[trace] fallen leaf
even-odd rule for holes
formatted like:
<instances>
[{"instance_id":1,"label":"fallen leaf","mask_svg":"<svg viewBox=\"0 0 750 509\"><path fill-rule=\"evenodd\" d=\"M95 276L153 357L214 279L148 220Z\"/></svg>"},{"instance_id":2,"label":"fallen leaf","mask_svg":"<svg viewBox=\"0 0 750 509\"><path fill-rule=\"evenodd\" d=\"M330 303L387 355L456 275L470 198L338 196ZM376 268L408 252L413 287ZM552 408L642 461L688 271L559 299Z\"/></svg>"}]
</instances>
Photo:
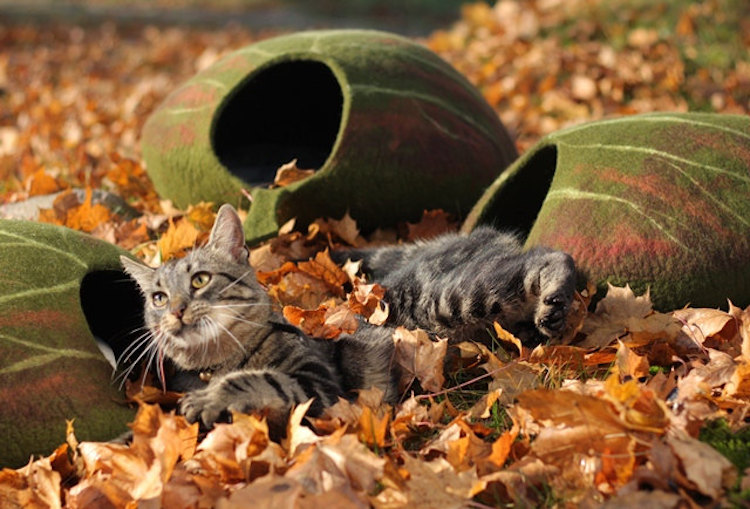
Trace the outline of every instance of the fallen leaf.
<instances>
[{"instance_id":1,"label":"fallen leaf","mask_svg":"<svg viewBox=\"0 0 750 509\"><path fill-rule=\"evenodd\" d=\"M433 392L439 391L442 387L444 382L443 365L448 343L447 339L431 340L425 331L419 329L410 331L403 327L398 327L393 334L395 349L395 361L403 369L402 384L409 384L416 378L425 390Z\"/></svg>"},{"instance_id":2,"label":"fallen leaf","mask_svg":"<svg viewBox=\"0 0 750 509\"><path fill-rule=\"evenodd\" d=\"M707 444L679 432L674 432L667 435L667 443L680 460L686 476L694 485L697 490L715 500L721 494L723 489L729 488L735 483L737 475L736 469L729 460Z\"/></svg>"},{"instance_id":3,"label":"fallen leaf","mask_svg":"<svg viewBox=\"0 0 750 509\"><path fill-rule=\"evenodd\" d=\"M297 167L297 159L295 159L279 167L274 178L273 187L283 187L307 178L315 173L315 169L301 169Z\"/></svg>"},{"instance_id":4,"label":"fallen leaf","mask_svg":"<svg viewBox=\"0 0 750 509\"><path fill-rule=\"evenodd\" d=\"M68 210L64 225L70 228L86 232L91 232L100 225L112 219L112 215L108 208L100 204L92 204L92 192L91 188L87 188L84 202L78 206L72 208Z\"/></svg>"},{"instance_id":5,"label":"fallen leaf","mask_svg":"<svg viewBox=\"0 0 750 509\"><path fill-rule=\"evenodd\" d=\"M453 220L451 215L442 210L438 209L436 210L424 211L421 220L416 224L407 223L408 234L406 238L410 241L422 239L423 240L433 238L444 233L456 231L458 223Z\"/></svg>"},{"instance_id":6,"label":"fallen leaf","mask_svg":"<svg viewBox=\"0 0 750 509\"><path fill-rule=\"evenodd\" d=\"M186 251L197 246L201 233L192 223L184 218L180 218L175 223L171 218L169 221L169 226L166 232L160 238L157 245L163 262L172 258L184 256Z\"/></svg>"}]
</instances>

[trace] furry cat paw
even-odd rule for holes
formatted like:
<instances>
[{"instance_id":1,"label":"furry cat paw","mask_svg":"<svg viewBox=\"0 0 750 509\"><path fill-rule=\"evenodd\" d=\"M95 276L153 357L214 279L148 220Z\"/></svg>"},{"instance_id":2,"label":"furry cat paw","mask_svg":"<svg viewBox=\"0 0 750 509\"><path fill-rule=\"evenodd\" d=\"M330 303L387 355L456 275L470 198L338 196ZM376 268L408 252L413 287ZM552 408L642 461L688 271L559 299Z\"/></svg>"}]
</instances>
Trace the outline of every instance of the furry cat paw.
<instances>
[{"instance_id":1,"label":"furry cat paw","mask_svg":"<svg viewBox=\"0 0 750 509\"><path fill-rule=\"evenodd\" d=\"M567 316L572 304L575 291L576 276L574 264L572 259L569 255L559 252L551 254L552 260L540 271L539 278L540 296L537 306L534 323L539 332L543 335L549 337L554 337L560 334L564 328Z\"/></svg>"},{"instance_id":2,"label":"furry cat paw","mask_svg":"<svg viewBox=\"0 0 750 509\"><path fill-rule=\"evenodd\" d=\"M179 411L185 417L188 422L193 423L198 422L208 429L212 428L217 422L228 420L229 414L228 404L212 390L205 388L187 393L179 402Z\"/></svg>"}]
</instances>

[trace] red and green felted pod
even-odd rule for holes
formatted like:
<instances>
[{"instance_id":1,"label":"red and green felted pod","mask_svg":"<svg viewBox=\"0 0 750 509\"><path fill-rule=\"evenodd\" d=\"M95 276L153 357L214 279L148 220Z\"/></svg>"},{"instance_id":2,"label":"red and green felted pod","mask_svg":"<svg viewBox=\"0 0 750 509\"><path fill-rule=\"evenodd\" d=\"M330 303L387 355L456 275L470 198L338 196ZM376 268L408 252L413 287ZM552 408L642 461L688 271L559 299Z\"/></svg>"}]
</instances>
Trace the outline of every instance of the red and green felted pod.
<instances>
[{"instance_id":1,"label":"red and green felted pod","mask_svg":"<svg viewBox=\"0 0 750 509\"><path fill-rule=\"evenodd\" d=\"M94 334L104 339L119 341L120 349L133 337L132 333L142 319L140 298L135 288L120 269L119 256L125 252L112 245L66 228L24 221L0 220L0 438L0 467L18 467L28 462L31 454L47 454L65 442L66 420L73 420L77 437L82 440L108 440L124 432L135 413L123 403L124 395L113 384L111 367L95 343Z\"/></svg>"},{"instance_id":2,"label":"red and green felted pod","mask_svg":"<svg viewBox=\"0 0 750 509\"><path fill-rule=\"evenodd\" d=\"M516 228L528 234L526 246L548 246L568 251L588 278L603 287L608 282L621 286L627 283L643 292L650 286L652 299L659 309L675 309L685 305L718 307L725 306L727 297L742 307L750 304L750 116L663 113L626 117L588 123L558 132L544 138L493 183L469 215L463 229L469 230L481 222Z\"/></svg>"},{"instance_id":3,"label":"red and green felted pod","mask_svg":"<svg viewBox=\"0 0 750 509\"><path fill-rule=\"evenodd\" d=\"M464 216L485 188L518 155L512 142L495 113L465 78L429 50L407 39L383 32L354 30L304 32L262 41L229 54L175 90L149 119L143 129L142 146L149 173L158 192L183 207L199 200L240 204L244 187L254 196L245 227L249 242L274 234L280 225L294 216L303 224L321 216L340 217L348 210L364 230L419 218L424 209L440 208ZM278 167L296 158L298 167L317 169L313 176L282 188L268 189Z\"/></svg>"}]
</instances>

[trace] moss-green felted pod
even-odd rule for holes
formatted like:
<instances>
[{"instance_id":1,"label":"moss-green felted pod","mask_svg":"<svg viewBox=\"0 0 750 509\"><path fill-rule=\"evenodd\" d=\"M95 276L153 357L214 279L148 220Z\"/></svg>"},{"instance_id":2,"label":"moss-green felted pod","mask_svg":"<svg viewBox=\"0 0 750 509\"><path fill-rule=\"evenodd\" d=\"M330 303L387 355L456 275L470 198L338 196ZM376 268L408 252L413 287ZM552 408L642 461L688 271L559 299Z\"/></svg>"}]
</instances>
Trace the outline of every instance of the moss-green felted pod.
<instances>
[{"instance_id":1,"label":"moss-green felted pod","mask_svg":"<svg viewBox=\"0 0 750 509\"><path fill-rule=\"evenodd\" d=\"M249 189L254 199L245 227L249 242L271 235L287 220L295 216L301 225L321 216L340 217L348 210L364 230L419 218L424 209L441 208L464 217L486 186L517 156L516 149L495 113L467 80L431 51L407 39L383 32L354 30L304 32L262 41L229 54L174 91L147 121L142 134L142 147L147 169L158 192L183 207L201 200L240 204L243 188ZM279 166L296 158L300 167L318 170L305 180L282 188L267 189Z\"/></svg>"},{"instance_id":2,"label":"moss-green felted pod","mask_svg":"<svg viewBox=\"0 0 750 509\"><path fill-rule=\"evenodd\" d=\"M466 231L481 223L493 223L528 233L527 246L545 245L568 251L586 275L602 287L608 281L619 286L626 283L643 292L650 285L652 299L659 309L676 309L689 303L695 306L725 306L728 297L738 305L750 305L750 117L712 114L682 114L662 113L626 117L588 123L549 135L527 152L489 187L463 224Z\"/></svg>"},{"instance_id":3,"label":"moss-green felted pod","mask_svg":"<svg viewBox=\"0 0 750 509\"><path fill-rule=\"evenodd\" d=\"M108 440L127 430L126 424L133 418L133 410L123 404L124 396L113 384L111 367L95 343L94 334L106 341L114 340L113 347L118 352L133 337L130 333L142 323L141 300L134 285L120 269L119 256L125 252L112 245L66 228L24 221L0 220L0 439L0 467L17 467L27 462L32 454L47 454L65 441L66 419L73 419L77 437L82 440Z\"/></svg>"}]
</instances>

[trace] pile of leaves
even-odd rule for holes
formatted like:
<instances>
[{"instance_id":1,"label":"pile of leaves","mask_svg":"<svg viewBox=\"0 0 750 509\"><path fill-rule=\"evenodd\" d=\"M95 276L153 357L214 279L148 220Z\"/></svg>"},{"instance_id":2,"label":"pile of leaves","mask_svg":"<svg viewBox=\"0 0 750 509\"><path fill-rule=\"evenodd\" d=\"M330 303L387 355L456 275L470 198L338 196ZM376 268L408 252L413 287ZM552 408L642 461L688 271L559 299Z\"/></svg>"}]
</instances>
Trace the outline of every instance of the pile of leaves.
<instances>
[{"instance_id":1,"label":"pile of leaves","mask_svg":"<svg viewBox=\"0 0 750 509\"><path fill-rule=\"evenodd\" d=\"M0 470L0 505L31 507L115 507L159 505L182 507L307 506L450 507L595 505L603 501L622 506L666 507L745 503L750 496L750 432L750 311L728 303L726 311L688 308L667 313L653 311L648 295L637 296L628 288L613 288L593 306L591 288L579 294L563 340L529 350L498 324L483 337L463 344L400 328L394 337L404 377L402 401L393 409L382 403L378 393L365 390L355 402L342 401L320 419L305 419L303 404L290 416L287 436L280 444L271 440L262 415L238 415L204 435L164 406L141 402L132 444L78 442L71 422L66 445L23 468ZM214 218L214 204L200 202L182 211L157 197L143 167L137 143L143 121L170 90L227 52L266 36L236 28L216 30L106 25L93 28L0 26L0 212L37 198L49 198L36 219L85 231L131 250L152 265L182 254L206 239ZM627 2L532 0L525 2L503 0L494 5L468 4L459 23L424 41L473 81L516 135L521 151L545 134L575 122L644 111L697 109L736 113L750 113L750 29L737 26L730 41L723 34L742 18L742 0L711 0L697 4L659 2L634 7ZM251 261L283 316L310 334L332 339L356 327L358 315L380 325L389 315L383 288L366 280L356 264L336 265L329 256L331 248L385 244L428 237L457 228L456 219L432 210L418 223L362 235L352 218L320 219L305 229L286 224L279 236L252 250ZM128 391L135 398L152 401L159 395L137 385ZM120 209L97 197L101 190L124 201Z\"/></svg>"},{"instance_id":2,"label":"pile of leaves","mask_svg":"<svg viewBox=\"0 0 750 509\"><path fill-rule=\"evenodd\" d=\"M141 402L131 444L77 442L73 423L68 424L68 440L50 456L32 462L22 469L0 471L0 500L21 507L124 507L141 502L173 507L245 507L249 502L275 507L312 507L320 502L343 507L479 507L503 505L538 506L593 504L611 498L628 507L647 498L649 507L675 507L681 502L701 505L742 500L750 491L749 442L732 432L745 426L750 408L750 307L743 310L729 303L728 311L686 308L669 313L654 312L648 295L637 296L628 288L611 288L590 312L591 287L578 295L562 341L529 349L498 324L478 341L456 343L447 338L431 338L424 331L399 328L394 334L396 359L403 371L401 402L393 408L383 403L377 390L363 391L356 402L342 400L318 419L303 418L310 401L296 408L290 417L285 440L272 442L263 415L233 415L232 424L220 424L205 435L171 411ZM291 222L277 237L251 251L251 261L283 316L308 333L331 339L357 328L357 314L381 325L389 314L381 286L367 282L356 263L334 264L328 249L370 245L398 232L377 232L365 240L350 217L317 221L305 232L295 231ZM431 212L419 224L403 225L403 237L434 235L456 227L444 213ZM725 454L699 439L708 422L716 431ZM137 400L158 398L158 391L134 383L129 392ZM203 206L207 219L195 230L206 233L212 213ZM159 242L178 235L173 223Z\"/></svg>"}]
</instances>

